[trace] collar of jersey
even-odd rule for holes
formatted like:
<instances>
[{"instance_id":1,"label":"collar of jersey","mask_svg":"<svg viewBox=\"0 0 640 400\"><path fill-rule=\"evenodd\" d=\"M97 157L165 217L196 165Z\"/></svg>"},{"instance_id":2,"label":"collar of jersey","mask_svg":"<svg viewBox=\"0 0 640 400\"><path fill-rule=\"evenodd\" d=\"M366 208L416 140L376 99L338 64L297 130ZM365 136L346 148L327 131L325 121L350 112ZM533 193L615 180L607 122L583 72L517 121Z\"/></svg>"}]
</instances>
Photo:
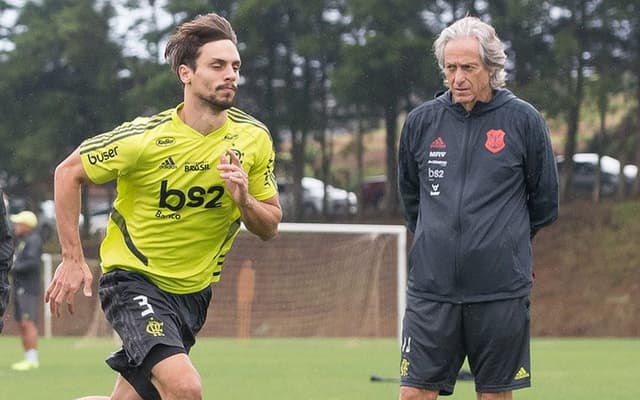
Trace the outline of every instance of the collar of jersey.
<instances>
[{"instance_id":1,"label":"collar of jersey","mask_svg":"<svg viewBox=\"0 0 640 400\"><path fill-rule=\"evenodd\" d=\"M172 118L173 122L181 126L186 127L190 131L199 136L204 138L217 136L227 131L230 124L230 120L227 115L224 123L221 127L214 131L209 132L207 135L204 135L185 123L180 117L178 113L179 110L184 107L184 101L176 106L172 113Z\"/></svg>"}]
</instances>

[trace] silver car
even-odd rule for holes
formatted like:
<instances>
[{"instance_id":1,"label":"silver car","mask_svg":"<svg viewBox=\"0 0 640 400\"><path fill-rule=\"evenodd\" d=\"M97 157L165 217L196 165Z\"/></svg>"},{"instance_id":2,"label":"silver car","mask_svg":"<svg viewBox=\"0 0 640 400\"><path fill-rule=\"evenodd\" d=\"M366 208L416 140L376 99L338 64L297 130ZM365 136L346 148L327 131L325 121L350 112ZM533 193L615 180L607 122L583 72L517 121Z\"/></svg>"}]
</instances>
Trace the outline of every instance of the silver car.
<instances>
[{"instance_id":1,"label":"silver car","mask_svg":"<svg viewBox=\"0 0 640 400\"><path fill-rule=\"evenodd\" d=\"M355 193L331 185L327 185L321 180L311 177L303 177L301 181L303 196L303 217L317 217L324 214L330 216L348 216L355 215L358 210L358 200ZM285 216L290 216L293 205L293 192L291 183L287 182L278 182L280 199ZM325 190L327 194L327 208L326 213L323 213L323 201Z\"/></svg>"}]
</instances>

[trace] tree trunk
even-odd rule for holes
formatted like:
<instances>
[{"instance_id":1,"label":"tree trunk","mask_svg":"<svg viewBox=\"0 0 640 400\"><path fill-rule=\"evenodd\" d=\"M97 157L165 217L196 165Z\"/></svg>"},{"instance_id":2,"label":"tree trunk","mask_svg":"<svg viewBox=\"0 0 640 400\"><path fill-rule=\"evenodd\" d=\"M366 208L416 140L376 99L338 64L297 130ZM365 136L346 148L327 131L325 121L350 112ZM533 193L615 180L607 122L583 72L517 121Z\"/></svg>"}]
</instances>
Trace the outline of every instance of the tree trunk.
<instances>
[{"instance_id":1,"label":"tree trunk","mask_svg":"<svg viewBox=\"0 0 640 400\"><path fill-rule=\"evenodd\" d=\"M574 35L577 41L578 45L576 52L577 63L576 72L575 86L573 91L569 90L568 92L573 94L570 99L567 122L568 127L567 134L567 139L565 145L565 165L564 178L561 182L561 191L564 201L569 201L570 197L573 178L573 156L576 150L577 138L579 126L581 107L583 101L584 91L584 65L585 63L583 54L586 46L584 35L580 30L584 26L585 12L583 3L582 9L578 17L579 21L574 21ZM572 82L571 73L569 71L568 82Z\"/></svg>"},{"instance_id":2,"label":"tree trunk","mask_svg":"<svg viewBox=\"0 0 640 400\"><path fill-rule=\"evenodd\" d=\"M356 153L357 173L357 187L362 188L364 180L364 142L363 138L364 134L364 127L363 114L358 105L357 110L357 128L355 140ZM358 213L363 216L364 207L362 193L362 189L359 192L359 202Z\"/></svg>"},{"instance_id":3,"label":"tree trunk","mask_svg":"<svg viewBox=\"0 0 640 400\"><path fill-rule=\"evenodd\" d=\"M392 216L398 212L398 205L399 201L397 187L397 151L396 147L397 141L397 118L398 116L396 103L389 105L385 108L386 147L386 164L387 186L387 191L388 195L386 199L387 206L386 208Z\"/></svg>"},{"instance_id":4,"label":"tree trunk","mask_svg":"<svg viewBox=\"0 0 640 400\"><path fill-rule=\"evenodd\" d=\"M635 165L640 166L640 84L636 88L636 97L637 109L635 113L636 118L635 121L635 126L633 130L633 134L634 136L631 141L633 148L632 154L634 155L633 160L632 160ZM636 177L630 189L630 197L637 197L640 193L640 172ZM640 63L636 63L635 72L636 79L640 81ZM640 55L635 55L639 57Z\"/></svg>"},{"instance_id":5,"label":"tree trunk","mask_svg":"<svg viewBox=\"0 0 640 400\"><path fill-rule=\"evenodd\" d=\"M601 158L604 151L603 146L605 137L607 105L606 104L606 100L600 103L599 112L600 129L595 139L596 141L596 152L598 155L598 161L596 169L595 174L594 186L592 190L592 200L594 203L598 203L600 199L600 195L602 179L602 173Z\"/></svg>"}]
</instances>

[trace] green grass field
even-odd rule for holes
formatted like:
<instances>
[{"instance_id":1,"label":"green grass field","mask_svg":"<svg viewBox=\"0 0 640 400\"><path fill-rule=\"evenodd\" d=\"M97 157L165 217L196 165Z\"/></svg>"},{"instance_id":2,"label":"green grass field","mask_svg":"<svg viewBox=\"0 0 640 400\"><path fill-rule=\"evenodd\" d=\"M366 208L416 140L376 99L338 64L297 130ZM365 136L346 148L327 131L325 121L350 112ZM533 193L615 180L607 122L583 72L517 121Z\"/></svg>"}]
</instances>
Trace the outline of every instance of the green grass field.
<instances>
[{"instance_id":1,"label":"green grass field","mask_svg":"<svg viewBox=\"0 0 640 400\"><path fill-rule=\"evenodd\" d=\"M192 353L192 357L203 378L205 399L344 400L379 400L397 399L398 383L372 383L369 379L372 374L388 377L396 377L398 361L397 341L392 339L253 339L243 342L233 339L200 338ZM518 400L550 400L599 399L636 400L640 398L640 386L636 383L640 374L640 339L535 339L532 344L532 370L533 387L515 392L514 398ZM9 365L21 357L19 337L3 335L0 339L0 399L23 400L68 400L88 394L109 394L116 376L103 362L106 355L117 347L113 339L83 339L71 337L40 340L41 366L38 370L19 373L10 370ZM458 382L453 396L441 398L475 400L472 382Z\"/></svg>"}]
</instances>

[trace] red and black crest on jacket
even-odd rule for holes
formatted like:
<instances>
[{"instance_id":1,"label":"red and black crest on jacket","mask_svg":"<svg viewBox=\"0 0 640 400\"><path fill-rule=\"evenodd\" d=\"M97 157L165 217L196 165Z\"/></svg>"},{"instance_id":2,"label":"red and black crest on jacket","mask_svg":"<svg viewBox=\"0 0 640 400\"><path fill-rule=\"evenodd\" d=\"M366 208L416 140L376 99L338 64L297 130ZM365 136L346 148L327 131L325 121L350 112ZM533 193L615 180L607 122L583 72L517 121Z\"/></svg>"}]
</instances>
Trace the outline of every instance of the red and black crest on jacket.
<instances>
[{"instance_id":1,"label":"red and black crest on jacket","mask_svg":"<svg viewBox=\"0 0 640 400\"><path fill-rule=\"evenodd\" d=\"M503 130L499 129L492 129L486 132L487 138L485 144L485 148L492 153L497 153L504 149L506 145L504 139L506 134Z\"/></svg>"}]
</instances>

